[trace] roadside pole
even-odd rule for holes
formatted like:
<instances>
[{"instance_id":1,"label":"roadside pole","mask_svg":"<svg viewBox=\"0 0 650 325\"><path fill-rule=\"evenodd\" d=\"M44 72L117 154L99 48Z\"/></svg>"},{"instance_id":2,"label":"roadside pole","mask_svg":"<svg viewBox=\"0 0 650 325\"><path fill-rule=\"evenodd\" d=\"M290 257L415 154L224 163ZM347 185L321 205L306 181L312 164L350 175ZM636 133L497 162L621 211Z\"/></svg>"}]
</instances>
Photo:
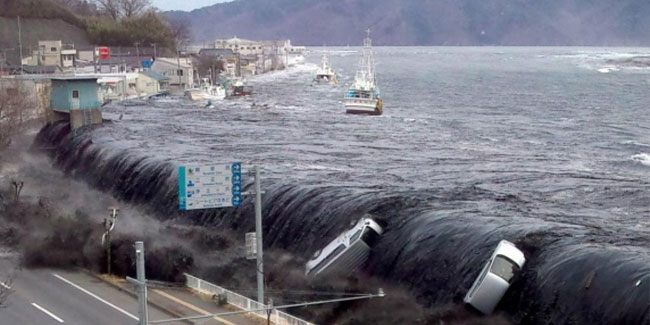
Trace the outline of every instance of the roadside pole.
<instances>
[{"instance_id":1,"label":"roadside pole","mask_svg":"<svg viewBox=\"0 0 650 325\"><path fill-rule=\"evenodd\" d=\"M138 310L139 316L139 325L148 325L147 295L145 271L144 246L142 241L138 241L135 243L136 255L136 267L138 287L138 302L139 306Z\"/></svg>"},{"instance_id":2,"label":"roadside pole","mask_svg":"<svg viewBox=\"0 0 650 325\"><path fill-rule=\"evenodd\" d=\"M264 285L263 262L263 249L262 226L262 205L260 169L257 165L253 167L255 178L255 220L256 228L257 250L257 276L258 298L258 303L264 304Z\"/></svg>"},{"instance_id":3,"label":"roadside pole","mask_svg":"<svg viewBox=\"0 0 650 325\"><path fill-rule=\"evenodd\" d=\"M20 75L23 75L24 72L23 61L22 37L21 26L20 16L17 16L18 31L19 41L19 46L20 64L21 68Z\"/></svg>"},{"instance_id":4,"label":"roadside pole","mask_svg":"<svg viewBox=\"0 0 650 325\"><path fill-rule=\"evenodd\" d=\"M256 259L255 268L257 280L257 301L261 304L265 304L264 295L263 246L262 221L262 196L264 192L261 188L261 168L254 164L248 171L248 175L255 177L253 191L242 192L242 171L241 162L232 163L196 166L198 165L179 166L178 176L179 180L179 210L220 208L227 207L240 207L243 195L254 195L255 223L255 233L247 234L247 249L254 247L255 253L247 251L247 259Z\"/></svg>"},{"instance_id":5,"label":"roadside pole","mask_svg":"<svg viewBox=\"0 0 650 325\"><path fill-rule=\"evenodd\" d=\"M111 275L111 233L115 226L117 216L119 209L117 208L109 208L109 211L111 211L110 219L104 219L105 232L102 237L102 245L105 245L107 258L107 274Z\"/></svg>"}]
</instances>

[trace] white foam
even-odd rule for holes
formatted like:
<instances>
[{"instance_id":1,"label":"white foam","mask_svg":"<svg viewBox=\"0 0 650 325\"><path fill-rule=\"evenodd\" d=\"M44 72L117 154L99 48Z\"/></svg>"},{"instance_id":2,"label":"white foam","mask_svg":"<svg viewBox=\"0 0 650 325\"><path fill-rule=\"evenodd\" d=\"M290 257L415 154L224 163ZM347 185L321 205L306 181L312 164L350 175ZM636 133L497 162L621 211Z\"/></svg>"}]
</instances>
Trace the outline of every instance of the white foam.
<instances>
[{"instance_id":1,"label":"white foam","mask_svg":"<svg viewBox=\"0 0 650 325\"><path fill-rule=\"evenodd\" d=\"M631 157L632 160L646 166L650 166L650 154L644 153L639 153L641 154L636 154L632 156Z\"/></svg>"},{"instance_id":2,"label":"white foam","mask_svg":"<svg viewBox=\"0 0 650 325\"><path fill-rule=\"evenodd\" d=\"M298 74L303 74L315 72L318 68L318 65L311 63L305 63L289 67L283 70L278 70L258 75L253 76L249 79L253 82L260 82L262 83L274 81L279 79L283 79L290 78Z\"/></svg>"},{"instance_id":3,"label":"white foam","mask_svg":"<svg viewBox=\"0 0 650 325\"><path fill-rule=\"evenodd\" d=\"M643 143L633 140L627 140L620 142L623 144L629 144L637 146L650 147L650 144Z\"/></svg>"}]
</instances>

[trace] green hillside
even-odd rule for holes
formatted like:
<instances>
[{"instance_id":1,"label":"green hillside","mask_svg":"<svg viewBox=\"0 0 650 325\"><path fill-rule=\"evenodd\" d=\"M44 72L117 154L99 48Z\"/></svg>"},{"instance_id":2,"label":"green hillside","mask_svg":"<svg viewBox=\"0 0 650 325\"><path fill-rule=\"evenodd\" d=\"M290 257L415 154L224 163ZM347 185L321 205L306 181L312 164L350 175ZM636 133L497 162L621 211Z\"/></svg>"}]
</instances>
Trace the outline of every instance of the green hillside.
<instances>
[{"instance_id":1,"label":"green hillside","mask_svg":"<svg viewBox=\"0 0 650 325\"><path fill-rule=\"evenodd\" d=\"M147 10L137 15L115 19L94 8L85 12L74 12L70 9L62 6L55 0L0 0L0 49L18 49L18 33L17 16L21 16L21 21L23 40L23 56L28 55L32 49L36 48L39 40L61 40L65 43L70 43L80 46L93 44L111 46L132 46L136 43L145 44L156 43L161 51L175 48L175 38L167 22L153 9ZM13 63L17 62L18 50L7 50L7 58Z\"/></svg>"}]
</instances>

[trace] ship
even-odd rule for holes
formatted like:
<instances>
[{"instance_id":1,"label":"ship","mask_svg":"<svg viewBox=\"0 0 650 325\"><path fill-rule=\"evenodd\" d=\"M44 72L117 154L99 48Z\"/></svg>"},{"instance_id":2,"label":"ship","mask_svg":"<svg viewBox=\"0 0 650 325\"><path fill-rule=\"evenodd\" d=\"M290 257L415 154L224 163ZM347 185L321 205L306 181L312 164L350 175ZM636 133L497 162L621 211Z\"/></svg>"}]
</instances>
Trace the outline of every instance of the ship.
<instances>
[{"instance_id":1,"label":"ship","mask_svg":"<svg viewBox=\"0 0 650 325\"><path fill-rule=\"evenodd\" d=\"M225 88L221 85L213 85L208 78L203 78L198 88L189 89L185 91L185 96L191 100L196 101L204 101L223 100L226 96L226 92Z\"/></svg>"},{"instance_id":2,"label":"ship","mask_svg":"<svg viewBox=\"0 0 650 325\"><path fill-rule=\"evenodd\" d=\"M372 49L372 42L370 38L370 29L366 29L367 36L364 40L364 45L362 53L362 58L360 62L359 68L356 73L355 78L344 99L344 104L346 108L346 113L354 114L381 115L383 112L383 101L380 97L380 93L376 83L376 79L373 54Z\"/></svg>"},{"instance_id":3,"label":"ship","mask_svg":"<svg viewBox=\"0 0 650 325\"><path fill-rule=\"evenodd\" d=\"M252 90L250 86L247 86L245 82L241 80L237 79L232 85L232 96L245 96L250 95L252 94Z\"/></svg>"},{"instance_id":4,"label":"ship","mask_svg":"<svg viewBox=\"0 0 650 325\"><path fill-rule=\"evenodd\" d=\"M316 75L313 81L317 84L324 84L328 83L336 85L338 82L337 74L332 69L326 52L321 59L321 67L317 71Z\"/></svg>"}]
</instances>

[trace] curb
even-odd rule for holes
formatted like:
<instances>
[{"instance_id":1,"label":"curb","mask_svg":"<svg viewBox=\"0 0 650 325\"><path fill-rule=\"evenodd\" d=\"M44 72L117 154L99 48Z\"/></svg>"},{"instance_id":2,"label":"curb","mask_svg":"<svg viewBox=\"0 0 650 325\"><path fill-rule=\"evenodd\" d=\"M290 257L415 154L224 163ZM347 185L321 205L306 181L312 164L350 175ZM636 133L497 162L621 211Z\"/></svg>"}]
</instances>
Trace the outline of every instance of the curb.
<instances>
[{"instance_id":1,"label":"curb","mask_svg":"<svg viewBox=\"0 0 650 325\"><path fill-rule=\"evenodd\" d=\"M133 297L137 298L137 294L131 290L130 290L112 282L112 281L107 280L97 274L86 269L80 269L80 271L92 277L105 283L121 292L123 292ZM179 318L186 317L188 316L168 309L154 301L148 300L147 303L158 309L163 312L169 314L174 317ZM188 324L196 324L189 320L181 320Z\"/></svg>"}]
</instances>

